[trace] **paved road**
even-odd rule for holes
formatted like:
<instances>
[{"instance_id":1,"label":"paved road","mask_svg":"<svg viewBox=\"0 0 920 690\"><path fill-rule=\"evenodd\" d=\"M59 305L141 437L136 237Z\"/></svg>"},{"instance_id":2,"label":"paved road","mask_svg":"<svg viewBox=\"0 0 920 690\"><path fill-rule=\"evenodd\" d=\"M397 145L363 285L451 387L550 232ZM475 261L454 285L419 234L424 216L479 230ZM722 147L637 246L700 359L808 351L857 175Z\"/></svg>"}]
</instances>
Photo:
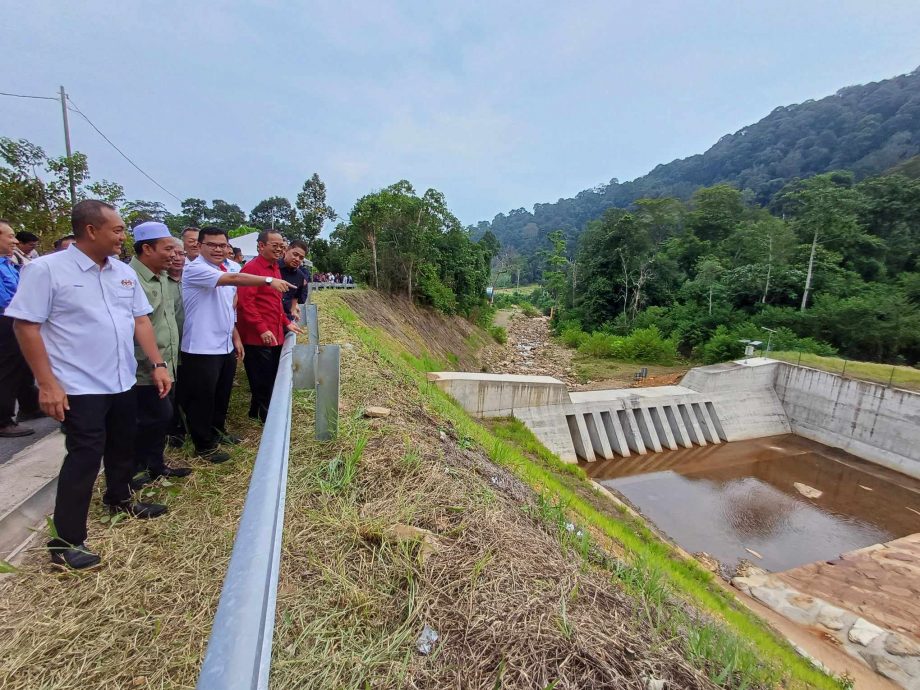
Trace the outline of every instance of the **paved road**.
<instances>
[{"instance_id":1,"label":"paved road","mask_svg":"<svg viewBox=\"0 0 920 690\"><path fill-rule=\"evenodd\" d=\"M59 423L49 418L44 418L37 420L33 420L23 425L35 429L36 433L29 436L18 438L0 438L0 464L6 463L17 453L51 433L59 427Z\"/></svg>"}]
</instances>

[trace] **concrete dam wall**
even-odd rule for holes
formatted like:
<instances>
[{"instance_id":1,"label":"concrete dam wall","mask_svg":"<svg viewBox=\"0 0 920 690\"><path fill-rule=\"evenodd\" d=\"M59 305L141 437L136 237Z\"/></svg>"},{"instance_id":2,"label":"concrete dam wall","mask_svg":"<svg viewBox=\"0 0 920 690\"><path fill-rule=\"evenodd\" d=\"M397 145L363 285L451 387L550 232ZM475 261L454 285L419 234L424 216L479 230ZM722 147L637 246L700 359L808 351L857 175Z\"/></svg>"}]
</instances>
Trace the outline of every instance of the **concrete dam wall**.
<instances>
[{"instance_id":1,"label":"concrete dam wall","mask_svg":"<svg viewBox=\"0 0 920 690\"><path fill-rule=\"evenodd\" d=\"M563 383L550 377L538 377L446 372L431 373L428 378L458 401L468 412L478 417L514 416L526 424L539 440L562 459L570 462L628 457L653 452L794 433L915 477L920 477L920 395L765 358L752 359L691 369L678 386L568 392Z\"/></svg>"},{"instance_id":2,"label":"concrete dam wall","mask_svg":"<svg viewBox=\"0 0 920 690\"><path fill-rule=\"evenodd\" d=\"M783 365L778 368L774 387L786 413L794 433L830 446L840 448L855 455L914 477L920 477L920 395L909 391L853 379L805 367Z\"/></svg>"}]
</instances>

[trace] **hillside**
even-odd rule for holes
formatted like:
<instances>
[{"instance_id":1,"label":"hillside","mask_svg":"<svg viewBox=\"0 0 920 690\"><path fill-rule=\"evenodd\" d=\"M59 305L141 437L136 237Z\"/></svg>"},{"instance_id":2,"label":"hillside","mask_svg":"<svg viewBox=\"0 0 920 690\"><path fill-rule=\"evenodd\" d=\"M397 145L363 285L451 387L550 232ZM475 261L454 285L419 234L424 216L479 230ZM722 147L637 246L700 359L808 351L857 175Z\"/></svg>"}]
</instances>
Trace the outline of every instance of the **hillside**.
<instances>
[{"instance_id":1,"label":"hillside","mask_svg":"<svg viewBox=\"0 0 920 690\"><path fill-rule=\"evenodd\" d=\"M554 229L567 229L569 236L578 234L589 220L597 218L609 207L628 207L635 199L670 196L687 199L695 189L725 181L750 192L754 200L764 205L788 181L838 169L852 170L858 179L883 172L920 153L920 68L908 74L869 84L846 87L829 97L776 108L760 121L723 137L704 153L660 165L646 175L625 183L615 181L553 203L536 203L532 212L522 208L499 214L490 223L480 223L476 230L481 233L490 228L502 244L527 254L543 244L547 234Z\"/></svg>"}]
</instances>

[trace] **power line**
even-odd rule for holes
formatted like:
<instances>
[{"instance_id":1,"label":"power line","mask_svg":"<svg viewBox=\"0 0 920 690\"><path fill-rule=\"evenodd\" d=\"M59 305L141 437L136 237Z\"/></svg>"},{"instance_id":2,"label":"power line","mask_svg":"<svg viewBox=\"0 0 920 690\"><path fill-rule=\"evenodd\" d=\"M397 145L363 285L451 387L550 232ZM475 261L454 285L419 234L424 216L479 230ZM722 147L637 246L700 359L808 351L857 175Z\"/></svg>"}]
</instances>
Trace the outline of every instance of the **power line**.
<instances>
[{"instance_id":1,"label":"power line","mask_svg":"<svg viewBox=\"0 0 920 690\"><path fill-rule=\"evenodd\" d=\"M84 114L68 95L67 99L73 107L74 111L78 113L98 134L137 170L160 189L181 203L181 199L163 186L141 168L128 156L120 149Z\"/></svg>"},{"instance_id":2,"label":"power line","mask_svg":"<svg viewBox=\"0 0 920 690\"><path fill-rule=\"evenodd\" d=\"M53 97L20 94L4 92L0 92L0 96L4 96L22 98L33 99L48 100L52 100L56 101L60 99Z\"/></svg>"}]
</instances>

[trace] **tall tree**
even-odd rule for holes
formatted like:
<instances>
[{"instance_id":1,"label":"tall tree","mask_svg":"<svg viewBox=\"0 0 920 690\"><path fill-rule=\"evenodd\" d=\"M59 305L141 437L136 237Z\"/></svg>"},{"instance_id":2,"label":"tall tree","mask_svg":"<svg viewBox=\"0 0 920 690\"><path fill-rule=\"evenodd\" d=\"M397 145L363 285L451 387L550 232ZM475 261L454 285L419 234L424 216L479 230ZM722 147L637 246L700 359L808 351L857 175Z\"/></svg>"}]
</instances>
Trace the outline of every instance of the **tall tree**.
<instances>
[{"instance_id":1,"label":"tall tree","mask_svg":"<svg viewBox=\"0 0 920 690\"><path fill-rule=\"evenodd\" d=\"M148 221L156 221L163 222L167 214L167 210L164 204L160 202L140 200L125 202L121 207L121 214L129 227L133 227L140 223Z\"/></svg>"},{"instance_id":2,"label":"tall tree","mask_svg":"<svg viewBox=\"0 0 920 690\"><path fill-rule=\"evenodd\" d=\"M295 212L288 199L278 196L274 196L259 202L250 214L249 224L262 229L274 229L290 239L297 239L294 229L296 220Z\"/></svg>"},{"instance_id":3,"label":"tall tree","mask_svg":"<svg viewBox=\"0 0 920 690\"><path fill-rule=\"evenodd\" d=\"M216 199L212 201L211 209L207 210L206 215L208 222L228 230L228 231L239 227L245 224L246 220L246 214L238 205L229 203L221 199Z\"/></svg>"},{"instance_id":4,"label":"tall tree","mask_svg":"<svg viewBox=\"0 0 920 690\"><path fill-rule=\"evenodd\" d=\"M551 317L558 311L561 299L565 291L567 282L566 271L569 261L566 255L566 238L562 230L556 230L547 237L551 247L546 253L546 267L543 273L544 287L552 298Z\"/></svg>"},{"instance_id":5,"label":"tall tree","mask_svg":"<svg viewBox=\"0 0 920 690\"><path fill-rule=\"evenodd\" d=\"M185 224L190 226L199 227L204 224L207 218L209 211L207 203L204 199L196 198L187 198L181 202L181 210L184 217Z\"/></svg>"},{"instance_id":6,"label":"tall tree","mask_svg":"<svg viewBox=\"0 0 920 690\"><path fill-rule=\"evenodd\" d=\"M315 172L309 179L305 181L302 190L298 193L295 203L297 211L301 237L309 243L313 242L320 234L326 220L334 222L337 217L335 210L327 202L326 185Z\"/></svg>"}]
</instances>

